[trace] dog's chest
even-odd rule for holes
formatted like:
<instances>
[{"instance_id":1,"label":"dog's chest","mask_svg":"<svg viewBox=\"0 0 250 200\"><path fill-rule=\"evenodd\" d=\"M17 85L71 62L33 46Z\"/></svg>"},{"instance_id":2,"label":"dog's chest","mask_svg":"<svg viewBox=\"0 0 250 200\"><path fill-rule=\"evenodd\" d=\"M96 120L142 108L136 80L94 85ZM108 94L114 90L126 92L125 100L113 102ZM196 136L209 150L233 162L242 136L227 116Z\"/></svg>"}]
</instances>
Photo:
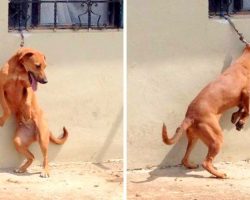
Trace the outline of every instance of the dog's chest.
<instances>
[{"instance_id":1,"label":"dog's chest","mask_svg":"<svg viewBox=\"0 0 250 200\"><path fill-rule=\"evenodd\" d=\"M22 104L27 95L27 90L22 80L17 80L15 81L11 81L5 85L4 89L5 95L5 96L7 100L11 107L12 106L19 106L21 102Z\"/></svg>"}]
</instances>

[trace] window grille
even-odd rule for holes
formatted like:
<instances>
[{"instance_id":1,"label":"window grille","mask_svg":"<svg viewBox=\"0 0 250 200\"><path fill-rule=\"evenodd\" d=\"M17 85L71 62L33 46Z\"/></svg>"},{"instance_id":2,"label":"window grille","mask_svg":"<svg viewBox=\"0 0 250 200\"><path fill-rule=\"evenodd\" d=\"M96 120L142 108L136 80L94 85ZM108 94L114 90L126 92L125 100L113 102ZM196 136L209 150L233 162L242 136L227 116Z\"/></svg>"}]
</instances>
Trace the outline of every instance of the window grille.
<instances>
[{"instance_id":1,"label":"window grille","mask_svg":"<svg viewBox=\"0 0 250 200\"><path fill-rule=\"evenodd\" d=\"M218 16L228 15L241 14L249 14L250 8L250 1L248 0L209 0L209 17Z\"/></svg>"},{"instance_id":2,"label":"window grille","mask_svg":"<svg viewBox=\"0 0 250 200\"><path fill-rule=\"evenodd\" d=\"M123 27L123 0L9 0L9 30L13 30L46 29L114 29L119 29Z\"/></svg>"}]
</instances>

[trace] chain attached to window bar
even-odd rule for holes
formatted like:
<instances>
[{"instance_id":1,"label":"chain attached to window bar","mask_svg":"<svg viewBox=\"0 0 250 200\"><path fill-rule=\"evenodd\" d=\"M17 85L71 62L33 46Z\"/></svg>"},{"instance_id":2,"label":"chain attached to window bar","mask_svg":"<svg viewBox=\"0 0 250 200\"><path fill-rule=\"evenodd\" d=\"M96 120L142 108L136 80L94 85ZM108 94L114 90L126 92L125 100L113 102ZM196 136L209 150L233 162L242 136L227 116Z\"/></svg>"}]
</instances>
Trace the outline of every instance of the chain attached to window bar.
<instances>
[{"instance_id":1,"label":"chain attached to window bar","mask_svg":"<svg viewBox=\"0 0 250 200\"><path fill-rule=\"evenodd\" d=\"M24 38L23 31L20 31L21 40L20 47L23 47L24 45Z\"/></svg>"},{"instance_id":2,"label":"chain attached to window bar","mask_svg":"<svg viewBox=\"0 0 250 200\"><path fill-rule=\"evenodd\" d=\"M249 41L248 43L247 41L243 36L243 34L239 32L239 31L235 26L235 24L231 21L230 17L224 15L224 17L229 23L235 31L239 36L240 42L241 40L244 44L249 45Z\"/></svg>"}]
</instances>

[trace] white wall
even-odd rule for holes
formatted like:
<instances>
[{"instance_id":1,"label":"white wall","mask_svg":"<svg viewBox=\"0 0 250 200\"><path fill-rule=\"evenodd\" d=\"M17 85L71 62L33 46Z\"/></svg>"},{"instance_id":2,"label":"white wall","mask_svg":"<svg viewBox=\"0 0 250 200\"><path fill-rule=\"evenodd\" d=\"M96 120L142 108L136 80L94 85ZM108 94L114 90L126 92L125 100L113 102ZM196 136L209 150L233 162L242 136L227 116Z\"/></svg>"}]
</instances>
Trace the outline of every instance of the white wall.
<instances>
[{"instance_id":1,"label":"white wall","mask_svg":"<svg viewBox=\"0 0 250 200\"><path fill-rule=\"evenodd\" d=\"M185 137L177 144L173 146L167 146L162 143L161 138L161 133L162 123L165 122L168 128L169 134L173 134L183 119L188 105L191 101L203 87L221 73L233 60L239 56L244 46L238 39L237 35L232 30L228 23L223 20L217 19L208 19L208 0L203 1L197 0L172 0L168 1L162 0L155 1L147 0L128 0L128 93L128 146L129 168L136 168L157 165L174 165L180 163L185 151L186 145L186 139ZM250 143L249 126L245 127L243 131L237 132L234 127L230 122L230 113L233 111L228 111L221 121L225 136L225 142L221 152L217 160L225 160L229 161L246 159L250 158L249 147ZM236 17L232 20L249 41L250 39L250 16L245 16L244 18ZM196 162L201 163L206 154L206 147L200 143L196 147L191 157Z\"/></svg>"},{"instance_id":2,"label":"white wall","mask_svg":"<svg viewBox=\"0 0 250 200\"><path fill-rule=\"evenodd\" d=\"M98 162L109 159L122 159L122 36L122 31L80 31L74 32L70 30L68 31L32 31L29 33L25 33L25 46L34 48L43 52L46 56L48 64L47 70L48 84L39 86L37 93L39 102L45 113L50 128L55 135L61 134L64 125L69 129L69 140L62 146L51 145L49 153L50 160L63 161L91 161ZM8 1L1 1L0 6L1 10L0 15L0 63L4 64L10 56L18 50L20 42L20 38L18 34L14 33L8 33ZM16 152L11 140L13 136L14 128L14 123L12 118L3 128L0 128L0 167L16 166L22 158ZM40 156L40 151L35 144L31 149L35 154Z\"/></svg>"}]
</instances>

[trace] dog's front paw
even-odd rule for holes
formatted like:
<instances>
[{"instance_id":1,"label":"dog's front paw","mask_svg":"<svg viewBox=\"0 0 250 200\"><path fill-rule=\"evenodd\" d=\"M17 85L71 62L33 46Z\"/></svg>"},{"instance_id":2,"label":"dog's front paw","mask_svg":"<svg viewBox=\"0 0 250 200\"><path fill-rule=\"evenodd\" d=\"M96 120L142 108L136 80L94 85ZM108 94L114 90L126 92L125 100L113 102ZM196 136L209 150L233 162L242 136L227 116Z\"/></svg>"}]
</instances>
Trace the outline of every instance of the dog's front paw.
<instances>
[{"instance_id":1,"label":"dog's front paw","mask_svg":"<svg viewBox=\"0 0 250 200\"><path fill-rule=\"evenodd\" d=\"M236 124L236 130L240 131L244 126L244 122L241 120L239 120Z\"/></svg>"},{"instance_id":2,"label":"dog's front paw","mask_svg":"<svg viewBox=\"0 0 250 200\"><path fill-rule=\"evenodd\" d=\"M231 122L234 124L236 124L237 120L238 121L240 117L240 112L234 112L231 117Z\"/></svg>"}]
</instances>

